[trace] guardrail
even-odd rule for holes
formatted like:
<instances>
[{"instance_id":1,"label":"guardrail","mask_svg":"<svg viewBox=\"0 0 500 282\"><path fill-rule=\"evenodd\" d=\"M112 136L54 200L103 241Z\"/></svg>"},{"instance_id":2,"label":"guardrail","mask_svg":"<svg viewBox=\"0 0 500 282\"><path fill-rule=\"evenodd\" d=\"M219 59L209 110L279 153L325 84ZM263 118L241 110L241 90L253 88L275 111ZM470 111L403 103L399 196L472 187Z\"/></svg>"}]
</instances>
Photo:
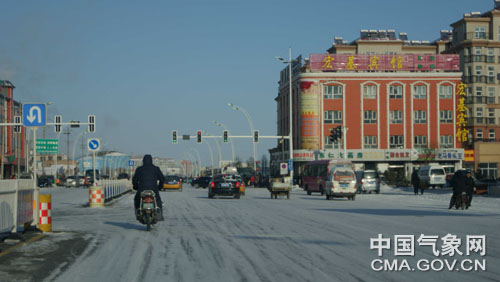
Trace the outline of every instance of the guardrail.
<instances>
[{"instance_id":1,"label":"guardrail","mask_svg":"<svg viewBox=\"0 0 500 282\"><path fill-rule=\"evenodd\" d=\"M107 202L113 199L122 195L122 194L130 192L132 189L132 185L130 181L125 179L123 180L101 180L98 185L103 187L103 189L105 202Z\"/></svg>"},{"instance_id":2,"label":"guardrail","mask_svg":"<svg viewBox=\"0 0 500 282\"><path fill-rule=\"evenodd\" d=\"M0 233L4 233L9 232L16 233L18 226L23 226L26 224L33 222L33 206L34 184L32 179L21 179L19 180L0 180Z\"/></svg>"}]
</instances>

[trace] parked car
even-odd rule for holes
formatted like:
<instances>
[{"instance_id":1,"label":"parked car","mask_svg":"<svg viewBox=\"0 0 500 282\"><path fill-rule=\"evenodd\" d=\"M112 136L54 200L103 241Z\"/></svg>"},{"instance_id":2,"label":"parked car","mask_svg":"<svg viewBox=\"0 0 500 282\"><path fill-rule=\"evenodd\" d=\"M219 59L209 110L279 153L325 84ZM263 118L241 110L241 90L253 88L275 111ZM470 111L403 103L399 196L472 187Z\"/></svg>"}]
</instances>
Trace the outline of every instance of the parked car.
<instances>
[{"instance_id":1,"label":"parked car","mask_svg":"<svg viewBox=\"0 0 500 282\"><path fill-rule=\"evenodd\" d=\"M425 165L420 167L417 174L422 184L422 182L423 182L426 188L433 187L431 188L439 187L443 187L446 183L446 175L445 171L443 167L439 165Z\"/></svg>"},{"instance_id":2,"label":"parked car","mask_svg":"<svg viewBox=\"0 0 500 282\"><path fill-rule=\"evenodd\" d=\"M48 188L52 187L52 183L49 177L45 176L41 176L37 178L37 183L38 187L42 188L44 187Z\"/></svg>"},{"instance_id":3,"label":"parked car","mask_svg":"<svg viewBox=\"0 0 500 282\"><path fill-rule=\"evenodd\" d=\"M67 188L72 187L78 187L80 186L80 182L75 175L71 175L73 176L68 176L66 179L65 185Z\"/></svg>"},{"instance_id":4,"label":"parked car","mask_svg":"<svg viewBox=\"0 0 500 282\"><path fill-rule=\"evenodd\" d=\"M495 179L494 179L490 178L492 179L487 179L475 180L475 185L476 189L475 194L486 194L488 191L488 186L495 186L499 185L498 181Z\"/></svg>"},{"instance_id":5,"label":"parked car","mask_svg":"<svg viewBox=\"0 0 500 282\"><path fill-rule=\"evenodd\" d=\"M344 167L338 167L330 170L328 175L328 179L326 182L326 186L324 191L326 196L327 201L336 197L346 197L351 200L355 200L356 192L357 191L355 174L352 168Z\"/></svg>"},{"instance_id":6,"label":"parked car","mask_svg":"<svg viewBox=\"0 0 500 282\"><path fill-rule=\"evenodd\" d=\"M373 170L366 170L362 171L359 177L360 181L358 183L359 191L362 193L370 193L375 192L377 195L380 191L380 182L381 184L380 176L377 171Z\"/></svg>"},{"instance_id":7,"label":"parked car","mask_svg":"<svg viewBox=\"0 0 500 282\"><path fill-rule=\"evenodd\" d=\"M180 191L182 191L182 182L179 176L173 175L169 175L165 177L165 182L163 185L163 189L161 190L167 190L174 189Z\"/></svg>"},{"instance_id":8,"label":"parked car","mask_svg":"<svg viewBox=\"0 0 500 282\"><path fill-rule=\"evenodd\" d=\"M241 182L235 179L227 177L223 174L219 174L214 176L208 188L208 197L213 198L218 195L228 196L232 196L237 199L240 199L240 188Z\"/></svg>"}]
</instances>

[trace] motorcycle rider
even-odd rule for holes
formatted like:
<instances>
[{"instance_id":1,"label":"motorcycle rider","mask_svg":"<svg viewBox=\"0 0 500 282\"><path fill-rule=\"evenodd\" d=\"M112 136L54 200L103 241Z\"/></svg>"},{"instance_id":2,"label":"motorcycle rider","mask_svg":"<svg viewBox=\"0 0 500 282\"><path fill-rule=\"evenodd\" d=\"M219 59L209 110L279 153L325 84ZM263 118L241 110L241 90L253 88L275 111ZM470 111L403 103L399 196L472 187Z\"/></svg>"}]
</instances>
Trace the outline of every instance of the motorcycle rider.
<instances>
[{"instance_id":1,"label":"motorcycle rider","mask_svg":"<svg viewBox=\"0 0 500 282\"><path fill-rule=\"evenodd\" d=\"M146 190L150 190L154 191L157 205L160 209L160 221L163 221L164 219L163 215L162 202L159 191L159 188L164 186L165 179L163 174L159 168L153 164L152 156L150 154L146 154L143 158L143 165L137 168L132 180L133 185L133 189L137 191L134 200L135 211L139 208L140 200L140 195L142 191Z\"/></svg>"},{"instance_id":2,"label":"motorcycle rider","mask_svg":"<svg viewBox=\"0 0 500 282\"><path fill-rule=\"evenodd\" d=\"M467 192L467 186L469 182L466 175L468 173L470 177L470 172L462 170L460 170L456 172L455 173L451 180L453 191L452 197L451 197L448 209L451 209L456 202L459 196L460 197L462 193L463 192Z\"/></svg>"},{"instance_id":3,"label":"motorcycle rider","mask_svg":"<svg viewBox=\"0 0 500 282\"><path fill-rule=\"evenodd\" d=\"M467 197L467 208L472 205L471 204L472 198L475 186L475 183L471 175L471 171L468 170L466 174L465 182Z\"/></svg>"}]
</instances>

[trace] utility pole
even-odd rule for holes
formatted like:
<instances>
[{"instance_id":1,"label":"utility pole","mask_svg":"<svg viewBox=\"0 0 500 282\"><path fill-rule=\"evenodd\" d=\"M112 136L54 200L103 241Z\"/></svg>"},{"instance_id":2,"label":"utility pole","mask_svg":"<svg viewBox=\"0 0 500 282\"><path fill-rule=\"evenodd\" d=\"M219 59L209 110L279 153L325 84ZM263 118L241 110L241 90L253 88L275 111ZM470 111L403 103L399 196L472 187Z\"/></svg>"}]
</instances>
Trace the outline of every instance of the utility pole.
<instances>
[{"instance_id":1,"label":"utility pole","mask_svg":"<svg viewBox=\"0 0 500 282\"><path fill-rule=\"evenodd\" d=\"M68 127L67 130L62 134L65 134L67 137L67 152L66 165L66 169L65 175L67 178L68 174L67 176L66 174L69 170L69 140L70 130Z\"/></svg>"}]
</instances>

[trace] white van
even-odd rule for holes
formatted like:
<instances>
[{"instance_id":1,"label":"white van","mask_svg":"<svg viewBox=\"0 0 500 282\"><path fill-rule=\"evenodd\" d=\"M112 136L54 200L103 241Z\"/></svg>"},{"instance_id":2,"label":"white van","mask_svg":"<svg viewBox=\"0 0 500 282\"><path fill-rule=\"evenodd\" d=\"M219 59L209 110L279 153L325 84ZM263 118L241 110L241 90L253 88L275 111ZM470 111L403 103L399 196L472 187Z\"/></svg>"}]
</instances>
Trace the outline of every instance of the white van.
<instances>
[{"instance_id":1,"label":"white van","mask_svg":"<svg viewBox=\"0 0 500 282\"><path fill-rule=\"evenodd\" d=\"M353 169L348 167L337 167L332 169L331 169L328 175L328 179L326 183L324 191L326 195L326 199L329 200L335 197L346 197L351 200L355 200L356 193L357 189L356 182L356 177Z\"/></svg>"},{"instance_id":2,"label":"white van","mask_svg":"<svg viewBox=\"0 0 500 282\"><path fill-rule=\"evenodd\" d=\"M433 188L438 187L443 187L446 183L446 173L443 167L439 165L424 165L426 166L421 166L418 171L418 176L420 180L420 181L424 183L426 188L433 187Z\"/></svg>"}]
</instances>

